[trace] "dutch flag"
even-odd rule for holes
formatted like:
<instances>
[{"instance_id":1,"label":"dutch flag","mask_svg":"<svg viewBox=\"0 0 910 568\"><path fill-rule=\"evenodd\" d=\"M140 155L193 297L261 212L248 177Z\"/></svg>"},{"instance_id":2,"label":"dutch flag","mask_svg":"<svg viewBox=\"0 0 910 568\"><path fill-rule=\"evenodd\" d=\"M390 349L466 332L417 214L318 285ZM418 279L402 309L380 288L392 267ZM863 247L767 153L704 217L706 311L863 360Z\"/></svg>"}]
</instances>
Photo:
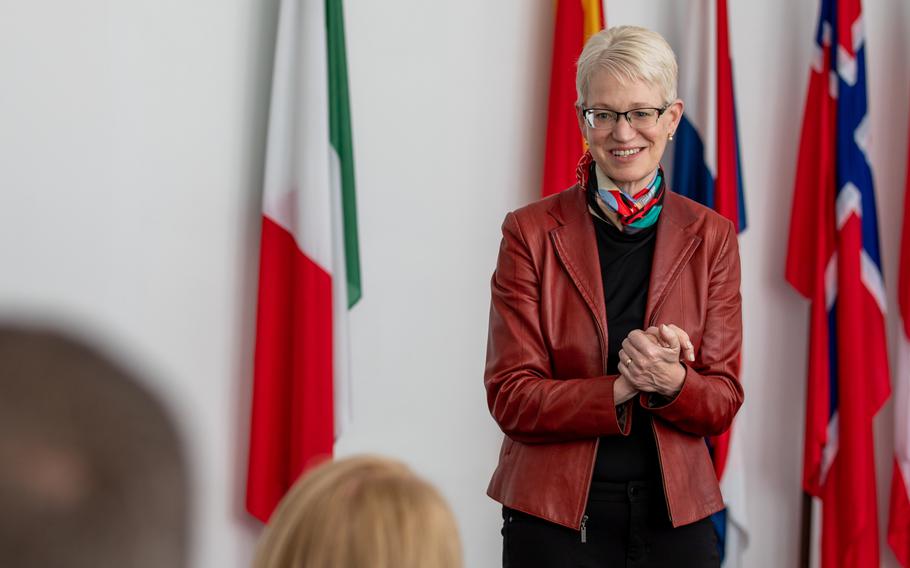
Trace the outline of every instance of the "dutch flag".
<instances>
[{"instance_id":1,"label":"dutch flag","mask_svg":"<svg viewBox=\"0 0 910 568\"><path fill-rule=\"evenodd\" d=\"M668 170L670 183L675 192L693 199L712 208L732 221L741 233L746 227L746 223L728 36L727 0L700 0L688 11L681 43L677 48L680 69L679 94L687 107L677 132L673 160ZM708 440L726 506L725 510L713 516L724 567L742 566L742 554L747 544L742 451L734 426L726 434Z\"/></svg>"}]
</instances>

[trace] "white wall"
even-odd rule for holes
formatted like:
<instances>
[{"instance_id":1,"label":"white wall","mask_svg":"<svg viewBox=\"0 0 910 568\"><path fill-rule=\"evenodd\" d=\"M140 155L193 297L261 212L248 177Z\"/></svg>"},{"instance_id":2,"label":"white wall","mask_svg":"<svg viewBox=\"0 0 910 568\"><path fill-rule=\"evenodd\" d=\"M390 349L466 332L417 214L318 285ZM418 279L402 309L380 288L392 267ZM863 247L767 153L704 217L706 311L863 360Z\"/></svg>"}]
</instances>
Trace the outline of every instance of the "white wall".
<instances>
[{"instance_id":1,"label":"white wall","mask_svg":"<svg viewBox=\"0 0 910 568\"><path fill-rule=\"evenodd\" d=\"M66 325L90 334L142 370L172 406L186 435L195 485L194 566L246 566L257 534L242 511L240 489L244 475L256 279L263 145L276 10L275 2L150 0L108 1L3 0L0 5L0 310L4 315L66 321Z\"/></svg>"},{"instance_id":2,"label":"white wall","mask_svg":"<svg viewBox=\"0 0 910 568\"><path fill-rule=\"evenodd\" d=\"M0 314L59 322L88 334L141 369L172 407L187 437L195 481L195 566L247 566L259 528L242 511L256 280L260 183L277 0L1 1L0 15ZM365 297L351 315L356 424L338 445L340 455L371 450L401 457L441 486L460 519L469 568L496 566L499 560L498 507L483 495L501 437L485 409L482 381L489 285L503 214L536 196L540 179L552 19L549 2L463 0L456 2L346 0L346 7ZM807 305L782 281L790 198L817 9L816 2L730 0L732 40L750 229L741 238L746 331L744 380L748 397L739 421L745 437L752 544L747 566L793 566L797 559ZM877 184L886 280L893 312L908 119L910 7L900 0L866 0L873 169ZM609 2L608 21L664 27L686 7L682 1ZM879 490L883 528L890 474L890 405L879 419Z\"/></svg>"}]
</instances>

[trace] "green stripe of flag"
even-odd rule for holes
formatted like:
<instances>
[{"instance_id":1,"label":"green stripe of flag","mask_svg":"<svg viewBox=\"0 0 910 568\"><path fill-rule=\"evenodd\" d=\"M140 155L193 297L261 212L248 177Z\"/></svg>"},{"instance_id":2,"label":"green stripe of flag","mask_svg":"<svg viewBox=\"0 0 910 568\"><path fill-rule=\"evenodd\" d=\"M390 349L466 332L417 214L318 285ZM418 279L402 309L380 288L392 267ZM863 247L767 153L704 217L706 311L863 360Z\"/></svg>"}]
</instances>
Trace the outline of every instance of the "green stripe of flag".
<instances>
[{"instance_id":1,"label":"green stripe of flag","mask_svg":"<svg viewBox=\"0 0 910 568\"><path fill-rule=\"evenodd\" d=\"M353 156L346 57L342 0L325 0L326 14L328 66L330 142L340 159L344 243L348 294L348 308L353 307L361 297L361 280L357 226Z\"/></svg>"}]
</instances>

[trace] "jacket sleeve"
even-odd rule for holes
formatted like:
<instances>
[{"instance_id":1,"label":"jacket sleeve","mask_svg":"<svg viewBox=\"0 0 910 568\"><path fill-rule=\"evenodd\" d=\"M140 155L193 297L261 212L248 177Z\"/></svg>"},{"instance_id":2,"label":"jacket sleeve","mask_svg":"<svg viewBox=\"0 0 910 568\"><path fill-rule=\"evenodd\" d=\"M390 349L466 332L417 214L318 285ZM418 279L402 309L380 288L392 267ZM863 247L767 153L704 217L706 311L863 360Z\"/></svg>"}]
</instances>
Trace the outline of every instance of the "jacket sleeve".
<instances>
[{"instance_id":1,"label":"jacket sleeve","mask_svg":"<svg viewBox=\"0 0 910 568\"><path fill-rule=\"evenodd\" d=\"M702 340L693 363L684 365L686 372L682 388L671 400L656 395L640 394L640 403L648 410L681 430L700 436L719 435L728 429L743 401L744 394L739 379L742 337L740 281L740 263L737 238L732 223L728 223L719 252L711 269L705 322Z\"/></svg>"},{"instance_id":2,"label":"jacket sleeve","mask_svg":"<svg viewBox=\"0 0 910 568\"><path fill-rule=\"evenodd\" d=\"M539 315L541 287L539 275L515 213L510 213L502 225L503 236L496 269L491 282L492 293L485 378L488 405L494 419L507 436L524 443L549 443L592 438L607 435L628 435L631 425L631 412L619 412L629 417L620 423L614 403L613 388L617 375L579 378L552 378L550 357L541 328ZM632 400L624 407L629 411Z\"/></svg>"}]
</instances>

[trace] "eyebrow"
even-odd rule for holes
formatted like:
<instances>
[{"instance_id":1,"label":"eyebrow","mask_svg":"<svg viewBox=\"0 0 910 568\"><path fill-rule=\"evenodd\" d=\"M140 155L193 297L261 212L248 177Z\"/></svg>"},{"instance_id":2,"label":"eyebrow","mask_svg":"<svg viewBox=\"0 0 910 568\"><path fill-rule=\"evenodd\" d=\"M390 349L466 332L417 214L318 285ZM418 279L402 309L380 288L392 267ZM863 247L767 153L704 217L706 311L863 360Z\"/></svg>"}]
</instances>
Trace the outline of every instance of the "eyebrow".
<instances>
[{"instance_id":1,"label":"eyebrow","mask_svg":"<svg viewBox=\"0 0 910 568\"><path fill-rule=\"evenodd\" d=\"M640 102L634 102L630 104L629 110L640 108L661 108L658 106L653 106L652 107L653 103ZM608 105L601 103L596 103L586 108L597 108L611 110L615 110Z\"/></svg>"}]
</instances>

